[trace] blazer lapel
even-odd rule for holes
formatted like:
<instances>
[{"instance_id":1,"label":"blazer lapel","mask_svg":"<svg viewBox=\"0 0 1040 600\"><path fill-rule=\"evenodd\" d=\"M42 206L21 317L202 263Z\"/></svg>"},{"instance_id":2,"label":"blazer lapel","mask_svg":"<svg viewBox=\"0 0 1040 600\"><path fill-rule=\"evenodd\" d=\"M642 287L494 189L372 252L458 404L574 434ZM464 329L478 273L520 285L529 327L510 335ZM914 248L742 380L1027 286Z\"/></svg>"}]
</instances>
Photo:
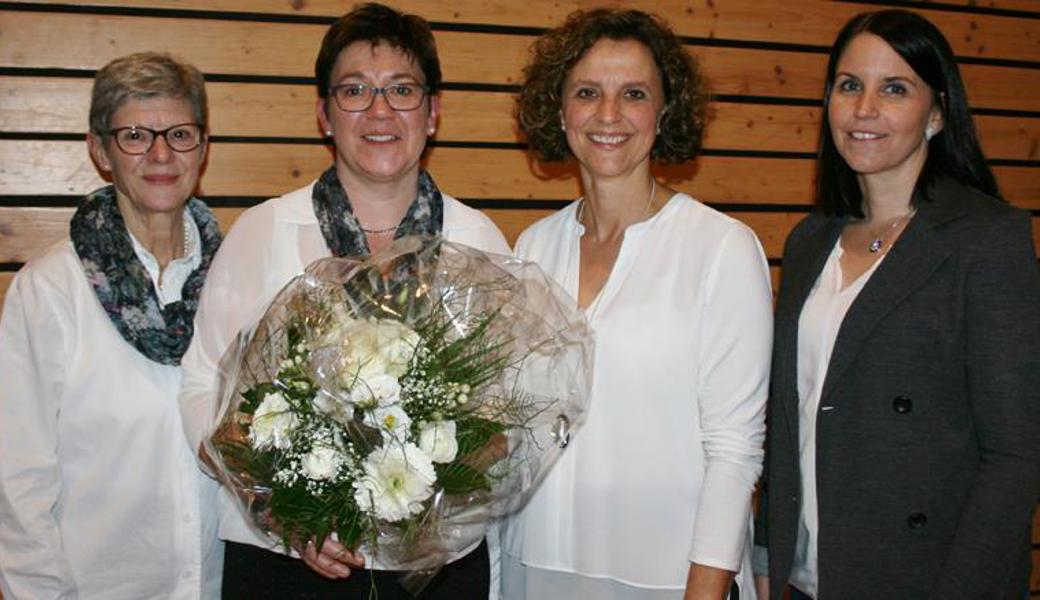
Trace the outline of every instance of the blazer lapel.
<instances>
[{"instance_id":1,"label":"blazer lapel","mask_svg":"<svg viewBox=\"0 0 1040 600\"><path fill-rule=\"evenodd\" d=\"M940 203L919 204L918 216L911 221L850 307L840 327L833 349L821 397L821 404L833 404L829 397L845 372L854 362L864 343L880 320L908 296L928 280L932 272L950 256L953 250L935 236L935 226L954 217L950 212L951 208Z\"/></svg>"},{"instance_id":2,"label":"blazer lapel","mask_svg":"<svg viewBox=\"0 0 1040 600\"><path fill-rule=\"evenodd\" d=\"M783 263L783 280L777 306L775 340L786 340L785 348L778 348L775 368L779 387L777 391L783 400L785 421L792 435L797 435L798 415L799 407L797 381L798 328L802 308L822 270L830 253L842 230L845 219L835 218L824 221L791 248Z\"/></svg>"}]
</instances>

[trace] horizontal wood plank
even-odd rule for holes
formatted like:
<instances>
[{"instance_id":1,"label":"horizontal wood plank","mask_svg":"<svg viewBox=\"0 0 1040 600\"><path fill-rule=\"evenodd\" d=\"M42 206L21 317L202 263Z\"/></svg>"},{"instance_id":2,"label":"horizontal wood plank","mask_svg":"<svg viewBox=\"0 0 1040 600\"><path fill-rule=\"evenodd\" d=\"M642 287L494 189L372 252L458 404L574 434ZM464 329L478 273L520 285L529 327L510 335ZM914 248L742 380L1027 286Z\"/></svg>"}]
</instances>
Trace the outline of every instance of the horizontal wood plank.
<instances>
[{"instance_id":1,"label":"horizontal wood plank","mask_svg":"<svg viewBox=\"0 0 1040 600\"><path fill-rule=\"evenodd\" d=\"M21 262L29 260L53 243L66 235L67 223L73 212L72 208L39 209L0 207L0 262ZM748 224L760 239L768 256L778 258L782 252L782 244L790 230L804 215L799 213L744 213L736 212L730 214ZM545 210L492 209L485 211L502 229L510 244L514 243L517 235L530 224L552 212ZM215 211L222 227L225 231L244 208L216 208ZM0 272L0 307L13 275L8 272ZM1033 218L1033 227L1035 247L1040 254L1040 218ZM770 274L774 293L778 289L781 267L770 267ZM1033 589L1040 589L1040 580L1034 567L1033 576ZM1040 530L1040 525L1034 525L1034 540ZM1034 566L1037 558L1040 553L1034 551ZM27 234L30 229L36 234Z\"/></svg>"},{"instance_id":2,"label":"horizontal wood plank","mask_svg":"<svg viewBox=\"0 0 1040 600\"><path fill-rule=\"evenodd\" d=\"M0 262L29 262L57 241L67 236L68 222L75 209L68 207L54 208L0 207ZM788 232L804 215L800 213L744 213L736 212L729 214L743 221L757 233L768 256L777 258L782 252L782 246ZM520 232L537 220L550 214L553 210L490 209L485 211L502 230L510 244L514 243ZM215 208L214 212L225 232L245 208Z\"/></svg>"},{"instance_id":3,"label":"horizontal wood plank","mask_svg":"<svg viewBox=\"0 0 1040 600\"><path fill-rule=\"evenodd\" d=\"M462 198L567 199L579 196L575 163L539 163L528 153L518 149L474 149L441 147L429 150L426 165L445 191ZM812 203L813 159L750 158L726 156L702 156L696 162L657 168L657 174L676 188L712 203L789 204L806 205ZM213 143L200 191L205 196L276 196L310 182L332 163L331 154L324 146L283 144ZM104 183L88 157L85 142L0 140L0 196L62 195L86 193ZM1022 208L1040 209L1040 178L1036 167L998 167L994 170L1005 196Z\"/></svg>"},{"instance_id":4,"label":"horizontal wood plank","mask_svg":"<svg viewBox=\"0 0 1040 600\"><path fill-rule=\"evenodd\" d=\"M68 222L74 212L73 208L0 207L0 262L29 262L56 241L67 235ZM781 258L784 242L790 231L806 214L798 212L753 212L731 211L729 215L747 224L757 235L767 256L771 258ZM485 211L502 230L510 244L514 243L518 234L535 221L552 213L552 210L534 209L489 209ZM228 229L244 208L216 207L214 211L224 232ZM1034 245L1040 254L1040 216L1033 219Z\"/></svg>"},{"instance_id":5,"label":"horizontal wood plank","mask_svg":"<svg viewBox=\"0 0 1040 600\"><path fill-rule=\"evenodd\" d=\"M53 208L43 207L0 207L0 263L22 263L27 262L38 256L57 241L68 236L68 224L75 209L68 207ZM218 207L213 209L221 228L225 233L244 209Z\"/></svg>"},{"instance_id":6,"label":"horizontal wood plank","mask_svg":"<svg viewBox=\"0 0 1040 600\"><path fill-rule=\"evenodd\" d=\"M310 86L230 83L208 83L212 135L237 136L316 138L319 132L315 116L316 94ZM720 102L712 105L712 119L706 131L705 147L711 149L731 149L755 151L816 152L821 108ZM91 81L82 79L29 77L0 77L0 131L32 133L82 133L86 131ZM443 95L437 141L515 143L524 141L513 116L515 103L513 94L497 92L445 91ZM1040 118L978 116L976 121L987 157L1003 159L1040 160Z\"/></svg>"},{"instance_id":7,"label":"horizontal wood plank","mask_svg":"<svg viewBox=\"0 0 1040 600\"><path fill-rule=\"evenodd\" d=\"M599 4L641 9L664 16L676 32L684 36L830 46L841 25L855 14L878 7L813 0L788 0L784 2L763 2L756 0L608 0ZM1032 20L983 14L969 14L930 9L922 2L920 11L943 31L958 55L1040 61L1040 53ZM591 6L586 2L575 0L516 4L507 0L456 0L452 2L426 2L422 0L404 0L393 3L396 8L419 14L434 22L516 25L532 27L551 27L557 25L573 10ZM204 10L310 15L331 17L343 14L347 8L341 0L310 0L306 2L287 2L283 0L251 0L219 5L203 0L162 0L127 2L116 0L93 0L73 4Z\"/></svg>"},{"instance_id":8,"label":"horizontal wood plank","mask_svg":"<svg viewBox=\"0 0 1040 600\"><path fill-rule=\"evenodd\" d=\"M1032 552L1032 568L1030 580L1030 589L1032 593L1032 597L1040 597L1040 549L1034 549Z\"/></svg>"},{"instance_id":9,"label":"horizontal wood plank","mask_svg":"<svg viewBox=\"0 0 1040 600\"><path fill-rule=\"evenodd\" d=\"M167 50L190 62L208 74L313 77L313 62L324 26L276 23L246 23L177 19L29 13L0 10L0 32L6 40L0 47L0 65L16 67L96 69L115 57L142 50ZM821 54L714 47L691 47L691 51L700 58L715 94L765 96L816 100L821 96L826 56ZM517 84L533 37L513 35L437 32L445 79L451 82L503 84ZM1032 85L1037 73L1034 69L965 64L963 70L971 102L977 108L1040 111L1040 95L1020 93ZM60 45L49 43L50 39L63 39Z\"/></svg>"},{"instance_id":10,"label":"horizontal wood plank","mask_svg":"<svg viewBox=\"0 0 1040 600\"><path fill-rule=\"evenodd\" d=\"M9 289L14 277L15 273L11 272L0 272L0 316L2 316L2 309L8 288Z\"/></svg>"}]
</instances>

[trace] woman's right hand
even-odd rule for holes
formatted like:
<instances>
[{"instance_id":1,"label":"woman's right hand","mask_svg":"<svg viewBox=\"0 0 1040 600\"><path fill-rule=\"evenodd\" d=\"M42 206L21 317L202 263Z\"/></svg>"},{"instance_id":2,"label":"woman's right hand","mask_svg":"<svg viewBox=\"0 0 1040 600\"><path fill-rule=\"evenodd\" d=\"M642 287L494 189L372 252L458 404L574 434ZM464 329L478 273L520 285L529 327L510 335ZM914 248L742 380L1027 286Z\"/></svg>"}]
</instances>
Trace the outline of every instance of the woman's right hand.
<instances>
[{"instance_id":1,"label":"woman's right hand","mask_svg":"<svg viewBox=\"0 0 1040 600\"><path fill-rule=\"evenodd\" d=\"M330 538L326 538L319 553L313 540L308 542L300 555L307 566L322 576L332 579L345 579L349 577L352 569L359 569L364 567L365 561L363 555L353 553L342 544Z\"/></svg>"}]
</instances>

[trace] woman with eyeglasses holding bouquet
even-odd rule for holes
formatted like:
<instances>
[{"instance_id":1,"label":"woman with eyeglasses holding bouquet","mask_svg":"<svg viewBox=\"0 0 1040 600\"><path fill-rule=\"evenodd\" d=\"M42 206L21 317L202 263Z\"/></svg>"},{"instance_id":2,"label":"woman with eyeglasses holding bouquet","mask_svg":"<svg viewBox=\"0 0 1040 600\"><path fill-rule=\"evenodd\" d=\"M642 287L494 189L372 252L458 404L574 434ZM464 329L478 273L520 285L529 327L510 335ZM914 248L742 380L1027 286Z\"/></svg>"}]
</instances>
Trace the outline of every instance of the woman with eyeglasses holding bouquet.
<instances>
[{"instance_id":1,"label":"woman with eyeglasses holding bouquet","mask_svg":"<svg viewBox=\"0 0 1040 600\"><path fill-rule=\"evenodd\" d=\"M96 164L113 182L83 198L72 219L68 235L18 272L7 295L0 330L0 567L0 588L5 599L73 598L219 598L222 551L215 532L216 484L203 475L184 438L177 398L181 380L180 360L191 340L199 292L221 237L216 220L202 201L192 198L206 153L207 107L203 78L195 68L159 54L140 53L115 60L96 73L89 115L88 148Z\"/></svg>"},{"instance_id":2,"label":"woman with eyeglasses holding bouquet","mask_svg":"<svg viewBox=\"0 0 1040 600\"><path fill-rule=\"evenodd\" d=\"M426 20L377 4L363 4L337 20L325 35L315 65L318 92L317 119L333 147L334 164L310 185L247 210L235 224L216 259L202 299L197 327L199 333L185 360L186 379L181 401L189 439L196 450L213 425L219 360L240 330L258 321L280 288L318 258L369 255L386 247L396 238L412 234L440 235L449 240L492 252L508 253L504 238L489 218L441 192L419 162L428 138L434 134L439 116L441 72L434 39ZM375 586L381 599L410 597L398 583L400 573L381 570L379 564L364 565L364 559L330 538L319 548L303 539L295 550L302 562L250 527L229 494L221 497L220 537L228 541L224 577L224 598L365 598ZM488 548L483 544L460 553L425 589L420 598L488 598L489 589Z\"/></svg>"}]
</instances>

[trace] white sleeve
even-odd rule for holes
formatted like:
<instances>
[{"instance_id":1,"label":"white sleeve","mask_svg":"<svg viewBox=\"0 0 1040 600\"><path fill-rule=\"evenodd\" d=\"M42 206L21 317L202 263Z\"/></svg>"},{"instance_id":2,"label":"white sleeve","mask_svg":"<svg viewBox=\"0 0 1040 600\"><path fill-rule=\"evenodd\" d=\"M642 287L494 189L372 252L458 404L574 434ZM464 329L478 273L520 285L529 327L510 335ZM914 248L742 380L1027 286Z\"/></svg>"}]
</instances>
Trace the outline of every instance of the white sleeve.
<instances>
[{"instance_id":1,"label":"white sleeve","mask_svg":"<svg viewBox=\"0 0 1040 600\"><path fill-rule=\"evenodd\" d=\"M740 567L749 529L751 495L762 469L765 416L772 342L772 303L768 267L758 240L748 228L741 224L724 237L708 276L702 330L699 391L700 425L705 456L705 472L699 499L689 560L707 566L737 571Z\"/></svg>"},{"instance_id":2,"label":"white sleeve","mask_svg":"<svg viewBox=\"0 0 1040 600\"><path fill-rule=\"evenodd\" d=\"M50 287L30 267L17 275L7 295L0 327L0 437L0 590L6 599L75 597L75 583L63 551L60 529L54 511L62 492L61 471L59 461L59 422L68 339L71 313L61 292Z\"/></svg>"},{"instance_id":3,"label":"white sleeve","mask_svg":"<svg viewBox=\"0 0 1040 600\"><path fill-rule=\"evenodd\" d=\"M268 269L262 260L270 250L266 247L272 243L270 225L262 225L248 213L241 216L229 233L214 258L201 294L195 319L193 339L181 362L182 380L179 402L183 425L189 445L197 455L202 441L214 429L216 420L219 367L224 352L235 339L242 327L252 324L258 305L264 301L264 279Z\"/></svg>"}]
</instances>

